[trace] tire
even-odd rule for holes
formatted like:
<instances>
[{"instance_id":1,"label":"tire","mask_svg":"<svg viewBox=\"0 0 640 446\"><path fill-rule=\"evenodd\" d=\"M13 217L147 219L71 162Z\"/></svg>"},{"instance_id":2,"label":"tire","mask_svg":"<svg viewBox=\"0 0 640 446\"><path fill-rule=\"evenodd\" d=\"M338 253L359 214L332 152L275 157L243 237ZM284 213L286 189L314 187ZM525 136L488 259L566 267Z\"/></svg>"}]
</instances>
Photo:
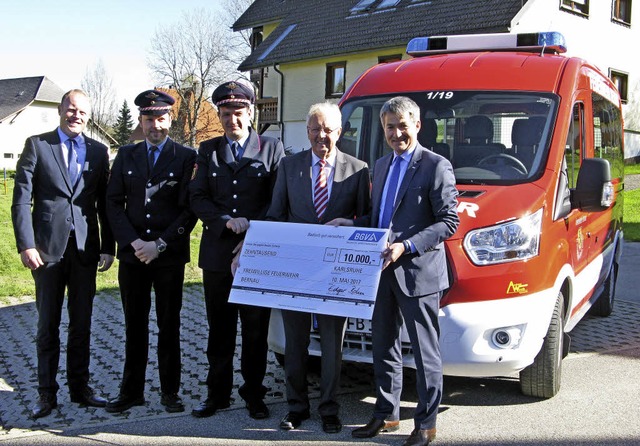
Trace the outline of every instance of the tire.
<instances>
[{"instance_id":1,"label":"tire","mask_svg":"<svg viewBox=\"0 0 640 446\"><path fill-rule=\"evenodd\" d=\"M589 311L589 314L602 317L606 317L611 315L613 310L618 270L617 262L613 261L607 278L605 281L603 289L600 295Z\"/></svg>"},{"instance_id":2,"label":"tire","mask_svg":"<svg viewBox=\"0 0 640 446\"><path fill-rule=\"evenodd\" d=\"M564 322L563 312L564 306L564 298L561 291L558 295L549 327L541 349L531 365L522 370L519 375L521 390L524 395L542 398L550 398L556 395L560 389L561 383L562 363L564 344L564 334L563 330Z\"/></svg>"}]
</instances>

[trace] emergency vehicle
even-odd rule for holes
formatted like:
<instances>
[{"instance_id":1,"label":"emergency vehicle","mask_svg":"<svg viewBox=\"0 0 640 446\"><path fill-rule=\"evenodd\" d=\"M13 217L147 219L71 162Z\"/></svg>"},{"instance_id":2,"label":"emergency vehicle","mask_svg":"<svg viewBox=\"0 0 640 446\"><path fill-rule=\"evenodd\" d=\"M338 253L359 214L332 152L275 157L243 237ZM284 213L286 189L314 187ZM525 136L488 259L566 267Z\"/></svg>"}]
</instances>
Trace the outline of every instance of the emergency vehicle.
<instances>
[{"instance_id":1,"label":"emergency vehicle","mask_svg":"<svg viewBox=\"0 0 640 446\"><path fill-rule=\"evenodd\" d=\"M570 332L587 312L607 317L613 309L616 282L623 241L623 141L621 101L615 86L599 69L580 58L565 56L565 40L559 32L540 33L464 35L415 38L407 45L408 60L377 65L364 72L349 88L340 103L343 115L342 150L375 165L375 160L389 152L378 115L383 102L399 94L412 98L421 107L420 143L450 160L456 177L461 224L455 234L445 243L449 264L450 288L443 294L439 319L441 332L440 341L445 375L476 377L507 376L518 373L523 394L546 398L554 396L560 388L562 361L569 351ZM349 319L344 344L344 360L371 362L370 321ZM273 312L269 346L277 353L285 351L278 311ZM408 337L404 337L405 366L414 366ZM320 355L317 334L313 334L309 353Z\"/></svg>"}]
</instances>

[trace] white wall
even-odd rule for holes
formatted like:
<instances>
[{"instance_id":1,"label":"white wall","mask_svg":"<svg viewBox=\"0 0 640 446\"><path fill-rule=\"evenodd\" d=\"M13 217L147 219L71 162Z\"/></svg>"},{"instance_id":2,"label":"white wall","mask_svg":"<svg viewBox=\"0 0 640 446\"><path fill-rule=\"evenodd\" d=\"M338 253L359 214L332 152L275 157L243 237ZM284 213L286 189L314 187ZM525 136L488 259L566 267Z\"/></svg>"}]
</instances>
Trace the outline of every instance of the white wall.
<instances>
[{"instance_id":1,"label":"white wall","mask_svg":"<svg viewBox=\"0 0 640 446\"><path fill-rule=\"evenodd\" d=\"M5 119L0 124L0 141L2 141L2 147L0 150L0 169L14 170L20 154L24 148L25 140L32 135L38 134L53 130L59 125L59 118L57 110L57 105L51 104L34 103L16 117ZM5 158L5 154L12 154L14 158Z\"/></svg>"}]
</instances>

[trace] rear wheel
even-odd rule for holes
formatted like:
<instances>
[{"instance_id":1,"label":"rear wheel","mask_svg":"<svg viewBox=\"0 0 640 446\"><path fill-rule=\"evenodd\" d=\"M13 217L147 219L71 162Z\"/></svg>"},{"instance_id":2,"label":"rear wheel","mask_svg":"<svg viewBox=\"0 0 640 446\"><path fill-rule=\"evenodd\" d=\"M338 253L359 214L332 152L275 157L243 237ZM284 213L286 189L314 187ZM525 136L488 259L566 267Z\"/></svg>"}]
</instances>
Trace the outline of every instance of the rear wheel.
<instances>
[{"instance_id":1,"label":"rear wheel","mask_svg":"<svg viewBox=\"0 0 640 446\"><path fill-rule=\"evenodd\" d=\"M610 316L613 310L615 293L618 270L617 262L613 261L607 278L604 284L604 287L602 292L590 310L590 314L603 317Z\"/></svg>"},{"instance_id":2,"label":"rear wheel","mask_svg":"<svg viewBox=\"0 0 640 446\"><path fill-rule=\"evenodd\" d=\"M561 383L561 379L564 337L563 329L564 323L563 313L564 299L562 292L560 292L557 298L549 328L540 351L531 365L521 371L519 376L522 393L529 396L544 398L550 398L556 395L560 388Z\"/></svg>"}]
</instances>

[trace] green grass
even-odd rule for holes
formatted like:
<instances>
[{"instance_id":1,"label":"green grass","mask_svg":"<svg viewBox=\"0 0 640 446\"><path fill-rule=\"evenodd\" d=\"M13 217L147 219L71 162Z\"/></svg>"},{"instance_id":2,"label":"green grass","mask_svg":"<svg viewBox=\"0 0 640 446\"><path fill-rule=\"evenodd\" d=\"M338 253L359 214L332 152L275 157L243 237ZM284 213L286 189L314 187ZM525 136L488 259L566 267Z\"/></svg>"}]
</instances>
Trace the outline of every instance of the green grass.
<instances>
[{"instance_id":1,"label":"green grass","mask_svg":"<svg viewBox=\"0 0 640 446\"><path fill-rule=\"evenodd\" d=\"M13 186L13 178L7 181L5 194L5 186L0 180L0 304L5 296L23 296L35 294L33 279L30 270L23 267L16 246L10 212ZM187 265L185 273L185 283L190 284L201 284L201 271L197 264L202 226L199 222L191 235L191 262ZM118 285L117 276L118 262L117 259L109 270L98 274L97 286L100 291L107 291L115 296L118 296Z\"/></svg>"},{"instance_id":2,"label":"green grass","mask_svg":"<svg viewBox=\"0 0 640 446\"><path fill-rule=\"evenodd\" d=\"M6 184L0 183L0 303L3 296L22 296L34 294L34 285L30 271L23 267L16 249L14 236L10 213L11 200L13 187L13 179L8 179ZM632 191L625 191L624 228L625 241L640 242L640 188ZM201 271L198 267L197 263L202 226L199 222L191 235L191 255L192 261L187 265L185 275L185 284L201 284ZM117 266L117 260L108 272L98 273L97 285L99 290L110 292L117 296ZM625 166L625 175L640 174L640 164Z\"/></svg>"}]
</instances>

